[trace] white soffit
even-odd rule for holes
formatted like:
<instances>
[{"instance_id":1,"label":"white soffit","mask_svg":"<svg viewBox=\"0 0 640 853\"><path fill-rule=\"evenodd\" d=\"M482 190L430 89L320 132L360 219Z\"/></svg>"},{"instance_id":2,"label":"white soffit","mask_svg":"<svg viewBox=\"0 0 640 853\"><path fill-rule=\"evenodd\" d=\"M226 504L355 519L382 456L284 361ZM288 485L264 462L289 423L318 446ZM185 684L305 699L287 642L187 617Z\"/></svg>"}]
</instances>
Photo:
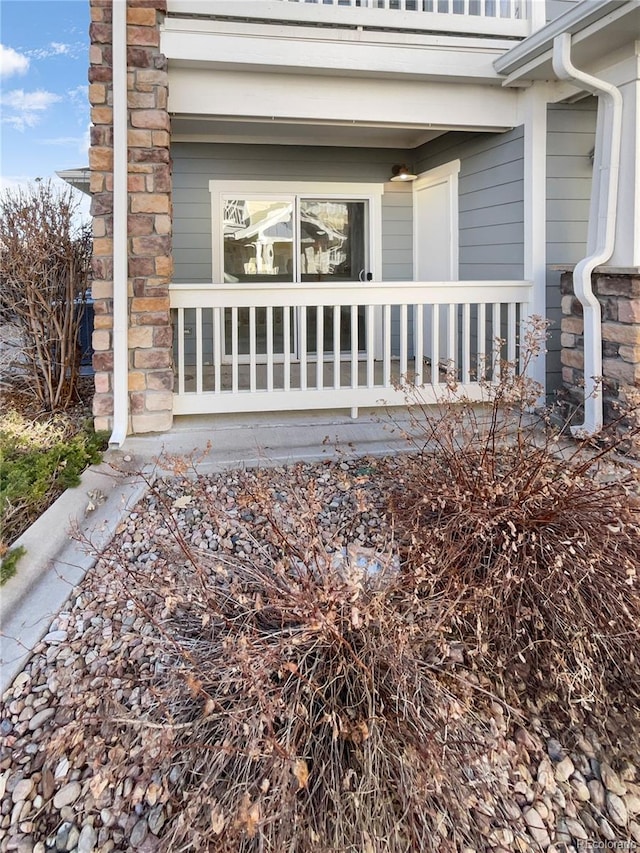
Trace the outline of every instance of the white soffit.
<instances>
[{"instance_id":1,"label":"white soffit","mask_svg":"<svg viewBox=\"0 0 640 853\"><path fill-rule=\"evenodd\" d=\"M365 148L393 148L410 149L418 147L444 133L447 129L437 130L424 127L399 127L327 123L323 124L308 124L272 121L237 121L221 118L193 117L175 114L171 120L173 142L213 142L288 145L331 146Z\"/></svg>"}]
</instances>

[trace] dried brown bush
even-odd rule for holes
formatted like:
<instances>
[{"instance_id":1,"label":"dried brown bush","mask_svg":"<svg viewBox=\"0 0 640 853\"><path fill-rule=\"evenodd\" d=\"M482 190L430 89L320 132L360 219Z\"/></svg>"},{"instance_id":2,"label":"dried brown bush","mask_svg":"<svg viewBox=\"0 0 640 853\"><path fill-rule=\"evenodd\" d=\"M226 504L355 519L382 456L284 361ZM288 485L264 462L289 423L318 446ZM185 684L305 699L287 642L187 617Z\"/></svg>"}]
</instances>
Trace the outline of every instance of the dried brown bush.
<instances>
[{"instance_id":1,"label":"dried brown bush","mask_svg":"<svg viewBox=\"0 0 640 853\"><path fill-rule=\"evenodd\" d=\"M222 853L391 853L486 850L503 827L526 840L522 815L508 812L519 754L506 729L495 726L496 696L508 719L542 703L552 720L589 718L590 725L602 724L610 706L637 707L640 606L638 594L638 506L625 479L604 482L593 474L605 451L582 445L559 458L556 435L534 427L529 411L539 390L504 364L500 383L483 409L453 398L437 417L417 405L413 436L420 452L406 460L389 460L386 479L380 469L375 501L391 488L390 513L402 560L381 553L365 568L330 550L320 523L322 507L306 468L292 468L288 487L297 497L296 513L285 514L270 488L268 471L256 475L253 493L233 493L233 512L249 509L256 538L250 555L205 553L183 538L175 507L195 507L219 531L229 522L201 479L189 484L187 498L153 497L174 537L163 537L164 554L148 568L132 562L127 548L110 550L109 597L124 613L133 609L147 620L138 644L145 662L116 655L111 689L108 675L98 678L101 696L77 697L70 724L51 745L93 767L92 792L129 782L136 809L163 808L162 850Z\"/></svg>"},{"instance_id":2,"label":"dried brown bush","mask_svg":"<svg viewBox=\"0 0 640 853\"><path fill-rule=\"evenodd\" d=\"M146 646L153 643L155 664L141 672L134 661L117 666L117 683L145 693L134 714L114 702L106 681L99 700L79 697L73 720L53 746L68 755L82 749L95 769L94 790L126 780L135 763L136 791L154 790L154 801L164 804L168 820L162 831L163 851L214 851L218 853L342 851L365 853L483 849L482 834L473 811L495 802L495 826L511 824L501 810L510 780L494 771L485 750L504 750L504 739L481 710L490 702L486 682L457 669L447 646L441 645L430 602L416 595L390 554L374 557L369 570L327 551L316 523L319 507L307 474L294 468L290 486L299 498L293 522L282 519L268 489L268 471L261 480L265 487L249 498L265 515L259 549L247 557L202 553L180 538L180 529L174 525L177 547L167 538L164 562L149 570L128 564L126 551L109 553L122 579L109 593L147 617L154 630L143 638ZM201 483L190 485L191 505L204 509L208 497ZM226 521L210 506L207 511L220 526ZM166 523L176 511L166 504Z\"/></svg>"},{"instance_id":3,"label":"dried brown bush","mask_svg":"<svg viewBox=\"0 0 640 853\"><path fill-rule=\"evenodd\" d=\"M605 470L612 452L638 438L638 429L619 437L618 422L609 424L598 437L575 442L566 440L549 415L537 417L530 414L542 390L510 365L503 365L499 384L487 387L484 407L460 398L454 385L436 416L421 405L418 394L414 394L412 439L419 447L418 454L408 458L390 501L405 569L424 598L439 607L436 619L445 637L464 643L468 665L488 675L498 691L546 708L555 718L581 722L594 711L602 722L616 700L637 705L640 695L640 511L638 470L631 467ZM531 332L526 360L536 355L541 326ZM622 412L619 420L629 422L629 412Z\"/></svg>"},{"instance_id":4,"label":"dried brown bush","mask_svg":"<svg viewBox=\"0 0 640 853\"><path fill-rule=\"evenodd\" d=\"M91 260L91 236L89 227L76 229L74 218L77 209L72 190L58 192L50 182L41 182L27 189L7 190L0 197L0 322L13 324L17 328L20 339L19 371L13 375L21 390L35 398L46 412L65 409L78 401L77 387L79 372L79 332Z\"/></svg>"}]
</instances>

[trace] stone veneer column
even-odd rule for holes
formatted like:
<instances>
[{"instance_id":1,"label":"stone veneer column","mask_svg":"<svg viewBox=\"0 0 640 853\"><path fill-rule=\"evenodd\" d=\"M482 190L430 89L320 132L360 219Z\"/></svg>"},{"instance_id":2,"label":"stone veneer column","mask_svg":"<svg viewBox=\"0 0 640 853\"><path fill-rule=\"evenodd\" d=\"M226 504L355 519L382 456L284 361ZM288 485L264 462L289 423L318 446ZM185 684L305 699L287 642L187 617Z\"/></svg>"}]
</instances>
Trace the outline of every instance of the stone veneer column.
<instances>
[{"instance_id":1,"label":"stone veneer column","mask_svg":"<svg viewBox=\"0 0 640 853\"><path fill-rule=\"evenodd\" d=\"M603 368L603 394L605 423L616 417L616 403L627 399L630 389L640 389L640 270L607 272L595 270L592 281L593 290L600 303L602 312ZM581 404L583 400L584 368L584 347L582 307L573 294L573 277L571 272L564 272L561 279L563 317L562 321L561 352L563 382L572 403Z\"/></svg>"},{"instance_id":2,"label":"stone veneer column","mask_svg":"<svg viewBox=\"0 0 640 853\"><path fill-rule=\"evenodd\" d=\"M172 424L172 335L168 288L172 273L171 240L171 180L169 119L167 109L168 74L166 58L159 52L159 27L166 11L166 0L127 0L128 169L128 348L129 430L135 433L167 430ZM112 429L113 404L113 102L112 79L112 0L91 0L89 92L92 119L90 158L93 228L93 291L95 318L93 339L95 379L94 415L96 429Z\"/></svg>"}]
</instances>

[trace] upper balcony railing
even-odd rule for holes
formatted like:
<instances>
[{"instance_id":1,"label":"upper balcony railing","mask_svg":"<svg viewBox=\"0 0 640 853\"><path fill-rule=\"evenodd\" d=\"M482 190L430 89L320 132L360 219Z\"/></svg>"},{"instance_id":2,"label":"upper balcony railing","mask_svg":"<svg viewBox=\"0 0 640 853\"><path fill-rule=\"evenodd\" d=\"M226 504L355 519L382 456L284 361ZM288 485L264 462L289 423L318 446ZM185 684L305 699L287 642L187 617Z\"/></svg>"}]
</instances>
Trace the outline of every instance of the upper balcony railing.
<instances>
[{"instance_id":1,"label":"upper balcony railing","mask_svg":"<svg viewBox=\"0 0 640 853\"><path fill-rule=\"evenodd\" d=\"M545 3L540 0L241 0L168 0L169 14L192 14L245 19L257 22L280 22L293 24L378 30L392 30L485 37L524 38L544 25Z\"/></svg>"}]
</instances>

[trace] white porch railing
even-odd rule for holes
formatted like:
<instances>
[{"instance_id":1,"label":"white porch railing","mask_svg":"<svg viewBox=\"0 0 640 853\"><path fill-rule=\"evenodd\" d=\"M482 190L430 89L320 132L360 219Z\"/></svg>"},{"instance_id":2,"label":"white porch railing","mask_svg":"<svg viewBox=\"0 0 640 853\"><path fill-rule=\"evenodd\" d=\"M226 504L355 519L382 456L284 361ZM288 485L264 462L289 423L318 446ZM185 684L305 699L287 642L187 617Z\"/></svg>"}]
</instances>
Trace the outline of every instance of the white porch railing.
<instances>
[{"instance_id":1,"label":"white porch railing","mask_svg":"<svg viewBox=\"0 0 640 853\"><path fill-rule=\"evenodd\" d=\"M190 414L347 408L355 415L359 406L404 405L407 381L421 386L425 402L435 402L442 397L448 375L456 378L462 392L474 400L482 397L481 379L496 380L501 358L514 362L519 358L519 329L527 316L532 285L521 281L490 282L403 282L294 285L253 284L249 285L173 284L169 290L174 318L174 355L176 378L174 414Z\"/></svg>"},{"instance_id":2,"label":"white porch railing","mask_svg":"<svg viewBox=\"0 0 640 853\"><path fill-rule=\"evenodd\" d=\"M393 11L423 12L439 14L452 14L483 17L525 19L526 0L281 0L281 2L298 3L308 3L325 6L373 9L381 9Z\"/></svg>"},{"instance_id":3,"label":"white porch railing","mask_svg":"<svg viewBox=\"0 0 640 853\"><path fill-rule=\"evenodd\" d=\"M169 0L168 6L170 14L192 14L239 18L260 22L272 21L303 24L325 25L329 27L360 27L373 29L410 30L418 32L443 32L457 34L484 36L525 37L544 25L545 3L540 0L241 0Z\"/></svg>"}]
</instances>

